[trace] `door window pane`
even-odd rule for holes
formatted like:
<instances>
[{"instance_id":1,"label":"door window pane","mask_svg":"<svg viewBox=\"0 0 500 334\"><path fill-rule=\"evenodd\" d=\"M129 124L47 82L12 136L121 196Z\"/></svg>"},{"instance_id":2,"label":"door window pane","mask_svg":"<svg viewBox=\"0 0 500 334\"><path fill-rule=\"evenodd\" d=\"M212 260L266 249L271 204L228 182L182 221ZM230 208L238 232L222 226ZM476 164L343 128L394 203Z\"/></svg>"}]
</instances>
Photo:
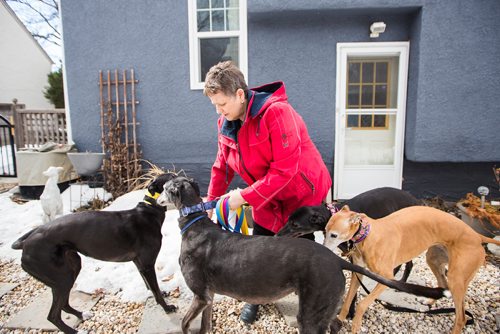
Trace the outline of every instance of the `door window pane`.
<instances>
[{"instance_id":1,"label":"door window pane","mask_svg":"<svg viewBox=\"0 0 500 334\"><path fill-rule=\"evenodd\" d=\"M359 125L359 116L357 115L348 115L347 118L347 127L358 127Z\"/></svg>"},{"instance_id":2,"label":"door window pane","mask_svg":"<svg viewBox=\"0 0 500 334\"><path fill-rule=\"evenodd\" d=\"M386 62L377 62L376 65L376 80L374 80L378 83L386 83L388 78L388 63Z\"/></svg>"},{"instance_id":3,"label":"door window pane","mask_svg":"<svg viewBox=\"0 0 500 334\"><path fill-rule=\"evenodd\" d=\"M397 101L397 83L398 57L374 57L370 58L352 57L348 57L347 105L346 109L390 109L395 108ZM354 126L354 122L349 123L348 119L346 126L356 129L365 129L369 128L379 130L387 127L387 119L385 115L365 115L360 116L358 126Z\"/></svg>"},{"instance_id":4,"label":"door window pane","mask_svg":"<svg viewBox=\"0 0 500 334\"><path fill-rule=\"evenodd\" d=\"M372 107L373 105L373 85L365 85L363 86L362 87L362 96L361 103L363 108L368 107Z\"/></svg>"},{"instance_id":5,"label":"door window pane","mask_svg":"<svg viewBox=\"0 0 500 334\"><path fill-rule=\"evenodd\" d=\"M349 63L348 78L349 83L359 83L360 81L360 68L361 64L359 63Z\"/></svg>"},{"instance_id":6,"label":"door window pane","mask_svg":"<svg viewBox=\"0 0 500 334\"><path fill-rule=\"evenodd\" d=\"M374 63L372 62L364 62L362 65L362 82L365 83L373 83L374 79L373 73L374 69Z\"/></svg>"},{"instance_id":7,"label":"door window pane","mask_svg":"<svg viewBox=\"0 0 500 334\"><path fill-rule=\"evenodd\" d=\"M386 120L387 120L387 116L385 115L374 115L374 127L387 127Z\"/></svg>"},{"instance_id":8,"label":"door window pane","mask_svg":"<svg viewBox=\"0 0 500 334\"><path fill-rule=\"evenodd\" d=\"M373 116L371 115L361 115L361 122L360 127L365 128L373 127L372 126L372 122Z\"/></svg>"},{"instance_id":9,"label":"door window pane","mask_svg":"<svg viewBox=\"0 0 500 334\"><path fill-rule=\"evenodd\" d=\"M387 85L376 85L375 88L375 102L376 108L386 108L388 107L387 98Z\"/></svg>"},{"instance_id":10,"label":"door window pane","mask_svg":"<svg viewBox=\"0 0 500 334\"><path fill-rule=\"evenodd\" d=\"M360 86L354 85L353 86L349 86L348 91L348 108L355 108L353 107L359 108L360 94Z\"/></svg>"},{"instance_id":11,"label":"door window pane","mask_svg":"<svg viewBox=\"0 0 500 334\"><path fill-rule=\"evenodd\" d=\"M239 52L238 47L238 37L233 37L229 38L220 38L200 39L200 61L201 65L200 67L201 71L199 80L204 82L206 74L211 67L221 61L231 60L237 66L239 65L238 56Z\"/></svg>"},{"instance_id":12,"label":"door window pane","mask_svg":"<svg viewBox=\"0 0 500 334\"><path fill-rule=\"evenodd\" d=\"M374 165L394 165L395 136L396 134L395 129L396 115L373 115L364 114L362 115L348 115L348 123L356 117L361 117L361 123L370 121L374 116L374 123L380 123L384 117L387 123L387 127L376 127L377 131L370 127L362 127L357 129L353 126L346 129L345 142L345 152L350 152L345 157L345 166L351 166Z\"/></svg>"}]
</instances>

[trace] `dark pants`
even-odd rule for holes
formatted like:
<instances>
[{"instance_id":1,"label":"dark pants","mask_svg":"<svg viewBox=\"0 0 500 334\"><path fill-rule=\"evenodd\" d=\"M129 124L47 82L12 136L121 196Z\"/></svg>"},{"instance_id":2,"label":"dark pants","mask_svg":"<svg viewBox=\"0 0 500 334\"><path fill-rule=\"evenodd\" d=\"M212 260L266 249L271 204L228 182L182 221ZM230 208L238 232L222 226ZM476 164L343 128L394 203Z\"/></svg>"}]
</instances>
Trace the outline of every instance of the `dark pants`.
<instances>
[{"instance_id":1,"label":"dark pants","mask_svg":"<svg viewBox=\"0 0 500 334\"><path fill-rule=\"evenodd\" d=\"M273 236L276 234L275 233L271 231L266 229L254 222L253 233L253 235L260 235L269 236ZM315 239L314 234L312 233L308 234L306 234L300 237L301 238L309 239L310 240L314 241Z\"/></svg>"}]
</instances>

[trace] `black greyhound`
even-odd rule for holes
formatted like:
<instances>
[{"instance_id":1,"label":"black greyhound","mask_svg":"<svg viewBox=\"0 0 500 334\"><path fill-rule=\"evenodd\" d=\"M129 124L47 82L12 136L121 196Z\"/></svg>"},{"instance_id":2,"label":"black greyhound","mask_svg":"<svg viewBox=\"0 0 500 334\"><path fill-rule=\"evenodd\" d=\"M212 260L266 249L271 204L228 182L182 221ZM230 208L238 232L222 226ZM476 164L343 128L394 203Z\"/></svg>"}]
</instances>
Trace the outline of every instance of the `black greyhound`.
<instances>
[{"instance_id":1,"label":"black greyhound","mask_svg":"<svg viewBox=\"0 0 500 334\"><path fill-rule=\"evenodd\" d=\"M214 293L225 295L254 304L261 304L273 302L293 292L297 292L299 299L299 312L297 317L300 333L325 333L329 327L332 333L338 332L339 324L335 317L339 309L345 289L344 269L360 273L390 287L417 295L443 297L444 290L440 288L430 288L387 279L342 259L322 245L304 239L286 238L276 238L265 236L246 236L224 231L207 216L197 183L191 178L179 176L165 183L163 192L157 200L161 206L172 202L180 212L179 225L182 235L181 252L179 260L181 270L187 285L194 294L192 303L182 321L182 332L187 334L192 320L202 312L202 317L200 333L210 332Z\"/></svg>"},{"instance_id":2,"label":"black greyhound","mask_svg":"<svg viewBox=\"0 0 500 334\"><path fill-rule=\"evenodd\" d=\"M326 205L300 207L291 214L287 223L277 234L277 236L286 236L297 237L317 231L324 231L327 224L332 215L332 211L339 210L343 205L347 205L354 211L364 213L371 218L378 219L386 216L405 207L419 205L423 204L412 195L402 190L388 187L383 187L367 191L352 198L338 207L332 204ZM411 261L405 263L405 269L401 281L406 282L413 265ZM347 243L342 243L339 248L345 252L348 248ZM395 274L399 269L399 267L395 269Z\"/></svg>"},{"instance_id":3,"label":"black greyhound","mask_svg":"<svg viewBox=\"0 0 500 334\"><path fill-rule=\"evenodd\" d=\"M134 209L122 211L88 211L63 216L48 224L37 227L24 235L12 244L13 249L22 249L21 265L25 271L51 288L53 296L52 304L47 319L63 332L72 334L78 332L64 323L61 318L61 310L83 319L82 312L76 310L69 305L69 294L81 268L81 259L78 253L103 261L122 262L133 261L144 280L148 289L152 291L156 301L168 313L175 311L176 307L166 303L159 288L154 267L162 242L161 228L165 217L165 207L157 205L155 200L163 190L163 184L177 175L173 173L165 173L155 178L148 186L144 202L138 203Z\"/></svg>"},{"instance_id":4,"label":"black greyhound","mask_svg":"<svg viewBox=\"0 0 500 334\"><path fill-rule=\"evenodd\" d=\"M411 194L402 190L388 187L383 187L367 191L352 198L341 204L336 206L332 204L316 206L306 206L299 208L291 214L287 223L278 233L277 236L288 236L297 237L317 231L324 231L329 220L336 210L340 210L343 205L348 205L353 211L365 213L368 216L375 219L379 219L403 208L423 204ZM447 258L446 250L439 246L431 246L427 254L426 259L429 266L434 273L439 282L445 282L446 278L442 270L443 258ZM413 265L412 261L405 263L405 269L401 281L405 282L409 276ZM355 311L356 296L350 307L348 316L353 318ZM339 247L342 251L346 252L352 245L343 242ZM399 271L400 265L394 269L394 275Z\"/></svg>"}]
</instances>

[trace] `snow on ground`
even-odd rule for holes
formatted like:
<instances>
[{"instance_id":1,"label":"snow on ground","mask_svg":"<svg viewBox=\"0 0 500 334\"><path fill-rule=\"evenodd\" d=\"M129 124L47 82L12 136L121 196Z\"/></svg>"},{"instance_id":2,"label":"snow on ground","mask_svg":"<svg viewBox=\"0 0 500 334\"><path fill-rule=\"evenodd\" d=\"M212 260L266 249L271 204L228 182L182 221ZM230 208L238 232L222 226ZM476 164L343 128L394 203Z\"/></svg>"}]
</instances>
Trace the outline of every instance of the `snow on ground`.
<instances>
[{"instance_id":1,"label":"snow on ground","mask_svg":"<svg viewBox=\"0 0 500 334\"><path fill-rule=\"evenodd\" d=\"M82 255L82 269L75 284L75 289L89 293L102 289L110 293L117 293L125 301L141 302L151 295L135 266L132 262L122 263L99 261ZM35 227L42 224L42 208L39 200L32 200L23 204L18 204L10 200L11 192L0 193L0 259L13 259L20 264L21 251L11 249L11 244L18 238ZM179 267L178 261L181 239L177 223L178 210L168 210L162 229L163 240L161 249L156 264L157 276L161 290L168 291L180 287L181 297L191 294L186 286ZM90 189L86 186L72 186L63 193L64 214L70 214L70 207L73 209L79 206L79 202L86 203L86 201L94 197L103 197L103 189ZM103 210L111 211L131 209L144 198L144 190L139 190L124 195L118 198L108 207ZM173 275L172 279L165 282L161 280Z\"/></svg>"}]
</instances>

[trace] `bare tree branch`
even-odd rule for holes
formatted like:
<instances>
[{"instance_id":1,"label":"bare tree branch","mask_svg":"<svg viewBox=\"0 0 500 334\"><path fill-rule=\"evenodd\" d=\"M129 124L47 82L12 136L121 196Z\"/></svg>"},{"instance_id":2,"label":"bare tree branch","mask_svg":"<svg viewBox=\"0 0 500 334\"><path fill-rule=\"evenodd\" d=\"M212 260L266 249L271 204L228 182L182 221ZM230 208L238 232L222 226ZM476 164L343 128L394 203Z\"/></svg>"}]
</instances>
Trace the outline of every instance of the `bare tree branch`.
<instances>
[{"instance_id":1,"label":"bare tree branch","mask_svg":"<svg viewBox=\"0 0 500 334\"><path fill-rule=\"evenodd\" d=\"M61 35L58 29L59 11L57 0L7 0L7 2L20 4L26 8L27 12L26 24L33 37L47 41L56 45L60 46ZM42 10L41 7L36 5L37 3L45 6L46 10ZM49 30L49 32L43 32L40 30ZM44 27L46 29L40 29L40 26Z\"/></svg>"}]
</instances>

